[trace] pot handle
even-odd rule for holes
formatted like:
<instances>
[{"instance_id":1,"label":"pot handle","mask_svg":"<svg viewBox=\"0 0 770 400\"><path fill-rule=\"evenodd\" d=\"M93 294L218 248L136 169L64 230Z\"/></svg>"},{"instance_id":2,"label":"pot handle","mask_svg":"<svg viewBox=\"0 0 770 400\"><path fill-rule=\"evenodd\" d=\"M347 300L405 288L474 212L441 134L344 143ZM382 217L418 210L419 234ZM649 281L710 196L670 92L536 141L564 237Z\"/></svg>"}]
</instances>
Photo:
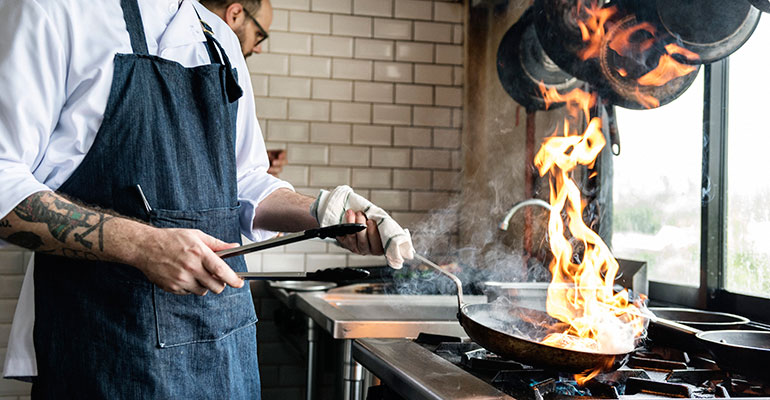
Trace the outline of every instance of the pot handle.
<instances>
[{"instance_id":1,"label":"pot handle","mask_svg":"<svg viewBox=\"0 0 770 400\"><path fill-rule=\"evenodd\" d=\"M457 288L458 312L462 313L462 307L464 303L463 299L462 288L462 283L457 276L445 270L435 263L431 261L425 257L415 252L415 258L423 262L434 269L448 277L454 282Z\"/></svg>"},{"instance_id":2,"label":"pot handle","mask_svg":"<svg viewBox=\"0 0 770 400\"><path fill-rule=\"evenodd\" d=\"M656 323L656 324L669 329L679 332L692 335L696 335L702 332L701 330L667 319L656 317L648 317L651 321Z\"/></svg>"}]
</instances>

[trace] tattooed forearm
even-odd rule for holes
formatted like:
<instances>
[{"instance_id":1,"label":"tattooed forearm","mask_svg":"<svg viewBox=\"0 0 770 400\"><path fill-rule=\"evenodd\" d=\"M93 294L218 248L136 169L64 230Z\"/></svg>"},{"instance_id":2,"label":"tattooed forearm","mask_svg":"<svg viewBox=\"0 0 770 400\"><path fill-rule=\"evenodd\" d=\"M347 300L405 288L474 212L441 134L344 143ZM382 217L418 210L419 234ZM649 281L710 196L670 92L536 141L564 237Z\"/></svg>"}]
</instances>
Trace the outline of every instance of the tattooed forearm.
<instances>
[{"instance_id":1,"label":"tattooed forearm","mask_svg":"<svg viewBox=\"0 0 770 400\"><path fill-rule=\"evenodd\" d=\"M105 254L105 230L105 224L112 219L119 218L104 210L79 204L75 201L53 192L38 192L30 196L17 205L11 212L0 220L0 238L9 242L34 251L83 259L96 260L105 256L112 258Z\"/></svg>"},{"instance_id":2,"label":"tattooed forearm","mask_svg":"<svg viewBox=\"0 0 770 400\"><path fill-rule=\"evenodd\" d=\"M112 211L81 203L76 199L71 199L61 194L50 191L43 191L31 195L22 201L6 215L0 215L0 239L40 253L89 260L97 260L122 263L136 266L147 261L145 248L151 245L153 235L159 230L146 223L122 216Z\"/></svg>"},{"instance_id":3,"label":"tattooed forearm","mask_svg":"<svg viewBox=\"0 0 770 400\"><path fill-rule=\"evenodd\" d=\"M114 217L99 212L93 211L76 204L59 199L49 192L41 192L33 195L21 202L13 211L23 221L45 223L52 236L61 243L65 243L72 232L80 229L84 230L74 233L73 240L88 249L92 249L94 243L86 238L96 233L99 250L104 251L103 232L103 224Z\"/></svg>"}]
</instances>

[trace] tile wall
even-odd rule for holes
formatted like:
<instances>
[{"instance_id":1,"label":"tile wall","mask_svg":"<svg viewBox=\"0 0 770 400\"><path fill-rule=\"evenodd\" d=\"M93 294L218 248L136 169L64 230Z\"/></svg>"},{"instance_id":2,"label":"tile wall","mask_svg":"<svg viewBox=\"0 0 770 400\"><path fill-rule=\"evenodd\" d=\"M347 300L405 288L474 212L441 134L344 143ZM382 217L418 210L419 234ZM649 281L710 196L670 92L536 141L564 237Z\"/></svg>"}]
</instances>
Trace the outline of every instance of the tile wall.
<instances>
[{"instance_id":1,"label":"tile wall","mask_svg":"<svg viewBox=\"0 0 770 400\"><path fill-rule=\"evenodd\" d=\"M460 178L464 67L464 5L460 2L421 0L273 0L274 21L263 53L249 58L248 63L255 92L257 112L268 147L287 149L289 164L280 176L294 185L299 192L316 197L320 189L346 184L384 209L419 238L419 225L431 210L443 208L458 190ZM383 257L355 256L324 242L305 242L248 257L249 268L256 271L305 270L342 266L383 265Z\"/></svg>"}]
</instances>

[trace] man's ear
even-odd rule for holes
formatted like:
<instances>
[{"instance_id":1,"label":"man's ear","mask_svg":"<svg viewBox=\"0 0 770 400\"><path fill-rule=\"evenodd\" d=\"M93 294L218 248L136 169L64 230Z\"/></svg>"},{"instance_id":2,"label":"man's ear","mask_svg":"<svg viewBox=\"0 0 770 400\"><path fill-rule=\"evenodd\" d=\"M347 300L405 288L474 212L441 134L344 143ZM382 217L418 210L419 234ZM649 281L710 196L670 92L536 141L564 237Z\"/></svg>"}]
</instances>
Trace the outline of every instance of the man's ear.
<instances>
[{"instance_id":1,"label":"man's ear","mask_svg":"<svg viewBox=\"0 0 770 400\"><path fill-rule=\"evenodd\" d=\"M246 17L244 11L243 7L241 3L236 2L231 4L227 7L225 11L224 20L231 29L234 30L240 27L243 23Z\"/></svg>"}]
</instances>

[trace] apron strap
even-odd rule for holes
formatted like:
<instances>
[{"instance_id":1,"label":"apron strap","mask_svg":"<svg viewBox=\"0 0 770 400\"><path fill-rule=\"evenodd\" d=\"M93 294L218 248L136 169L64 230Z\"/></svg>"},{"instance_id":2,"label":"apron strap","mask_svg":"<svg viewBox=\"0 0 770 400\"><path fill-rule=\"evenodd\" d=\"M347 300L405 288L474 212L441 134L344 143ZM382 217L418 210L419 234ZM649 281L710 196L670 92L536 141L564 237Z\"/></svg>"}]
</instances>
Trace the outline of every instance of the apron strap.
<instances>
[{"instance_id":1,"label":"apron strap","mask_svg":"<svg viewBox=\"0 0 770 400\"><path fill-rule=\"evenodd\" d=\"M132 49L135 54L145 55L149 55L141 16L138 5L137 0L121 0L121 6L128 33L129 33Z\"/></svg>"},{"instance_id":2,"label":"apron strap","mask_svg":"<svg viewBox=\"0 0 770 400\"><path fill-rule=\"evenodd\" d=\"M221 44L211 35L204 31L207 40L207 44L209 48L209 52L212 57L212 62L216 62L225 66L225 87L229 102L231 103L237 100L242 96L243 92L242 88L239 85L234 73L234 69L231 64Z\"/></svg>"},{"instance_id":3,"label":"apron strap","mask_svg":"<svg viewBox=\"0 0 770 400\"><path fill-rule=\"evenodd\" d=\"M242 96L243 92L242 88L239 86L229 59L220 43L214 38L212 29L210 25L201 19L201 18L196 9L195 11L198 16L206 41L207 49L212 63L220 64L225 66L226 75L225 80L225 88L229 103L234 102Z\"/></svg>"}]
</instances>

